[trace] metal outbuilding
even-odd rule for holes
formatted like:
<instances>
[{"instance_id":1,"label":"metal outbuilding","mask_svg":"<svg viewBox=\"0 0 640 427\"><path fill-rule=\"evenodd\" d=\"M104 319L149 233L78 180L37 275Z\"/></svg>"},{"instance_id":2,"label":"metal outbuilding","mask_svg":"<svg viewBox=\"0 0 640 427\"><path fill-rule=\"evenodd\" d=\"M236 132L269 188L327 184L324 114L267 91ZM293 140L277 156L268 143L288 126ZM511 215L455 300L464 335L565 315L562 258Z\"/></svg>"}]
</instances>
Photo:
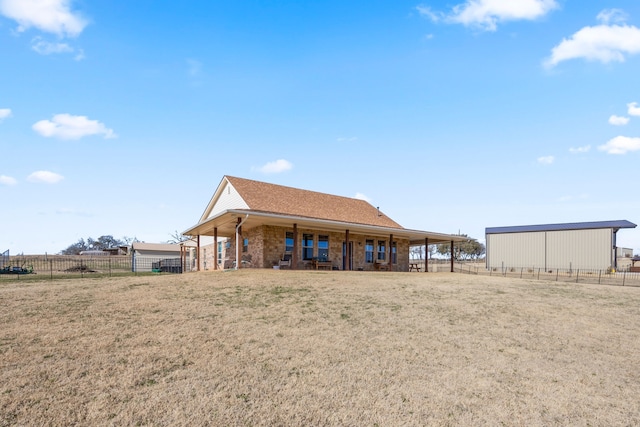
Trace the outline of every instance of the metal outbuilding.
<instances>
[{"instance_id":1,"label":"metal outbuilding","mask_svg":"<svg viewBox=\"0 0 640 427\"><path fill-rule=\"evenodd\" d=\"M636 224L624 220L606 221L537 225L501 227L490 227L485 229L486 243L486 264L488 269L505 268L542 268L546 270L555 269L601 269L616 268L616 240L618 230L626 228L635 228Z\"/></svg>"}]
</instances>

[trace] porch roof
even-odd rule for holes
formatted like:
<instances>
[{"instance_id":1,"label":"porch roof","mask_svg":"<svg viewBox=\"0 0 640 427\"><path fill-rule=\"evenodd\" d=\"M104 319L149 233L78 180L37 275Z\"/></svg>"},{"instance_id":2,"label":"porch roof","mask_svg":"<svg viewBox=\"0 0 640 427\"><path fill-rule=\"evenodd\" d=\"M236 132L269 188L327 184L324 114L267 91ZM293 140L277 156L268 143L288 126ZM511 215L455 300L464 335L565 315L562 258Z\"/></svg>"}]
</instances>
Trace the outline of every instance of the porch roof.
<instances>
[{"instance_id":1,"label":"porch roof","mask_svg":"<svg viewBox=\"0 0 640 427\"><path fill-rule=\"evenodd\" d=\"M238 223L238 218L243 221L242 226L248 228L264 225L291 227L296 223L298 228L305 228L322 231L344 232L348 230L354 234L362 234L374 237L388 237L391 233L394 237L408 239L411 245L420 245L425 243L425 239L429 239L429 244L447 243L452 241L457 242L466 241L468 237L418 230L407 229L397 226L393 227L363 224L341 221L308 217L245 209L227 209L215 215L184 231L183 235L204 235L213 236L216 228L218 236L231 238L235 236L235 228Z\"/></svg>"}]
</instances>

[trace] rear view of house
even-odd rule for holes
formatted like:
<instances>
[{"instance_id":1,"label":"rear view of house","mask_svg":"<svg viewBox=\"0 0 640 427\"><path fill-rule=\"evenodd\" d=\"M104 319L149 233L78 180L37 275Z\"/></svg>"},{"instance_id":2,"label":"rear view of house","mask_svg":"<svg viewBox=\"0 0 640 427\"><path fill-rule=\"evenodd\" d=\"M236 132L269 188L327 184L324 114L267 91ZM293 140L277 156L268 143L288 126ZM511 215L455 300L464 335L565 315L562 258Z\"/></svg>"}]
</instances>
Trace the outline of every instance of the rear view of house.
<instances>
[{"instance_id":1,"label":"rear view of house","mask_svg":"<svg viewBox=\"0 0 640 427\"><path fill-rule=\"evenodd\" d=\"M381 270L409 271L409 246L464 241L464 237L432 232L406 229L366 201L228 176L224 176L197 224L184 231L184 235L193 236L198 243L201 236L213 236L215 249L220 251L219 238L226 238L224 257L219 253L216 268L229 266L263 268L283 265L282 261L292 269L319 268L346 270Z\"/></svg>"}]
</instances>

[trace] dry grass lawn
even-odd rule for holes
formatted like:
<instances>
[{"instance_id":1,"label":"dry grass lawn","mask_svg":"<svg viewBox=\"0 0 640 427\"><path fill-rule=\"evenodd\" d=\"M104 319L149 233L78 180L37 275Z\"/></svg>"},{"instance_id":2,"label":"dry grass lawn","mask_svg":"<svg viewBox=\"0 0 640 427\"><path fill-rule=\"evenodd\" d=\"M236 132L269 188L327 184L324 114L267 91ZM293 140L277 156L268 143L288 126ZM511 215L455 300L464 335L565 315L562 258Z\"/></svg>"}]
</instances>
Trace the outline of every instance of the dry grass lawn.
<instances>
[{"instance_id":1,"label":"dry grass lawn","mask_svg":"<svg viewBox=\"0 0 640 427\"><path fill-rule=\"evenodd\" d=\"M208 272L180 275L37 282L5 282L0 285L0 426L21 425L190 425L416 426L421 425L619 425L640 425L640 289L451 274L332 272L246 270L235 272Z\"/></svg>"}]
</instances>

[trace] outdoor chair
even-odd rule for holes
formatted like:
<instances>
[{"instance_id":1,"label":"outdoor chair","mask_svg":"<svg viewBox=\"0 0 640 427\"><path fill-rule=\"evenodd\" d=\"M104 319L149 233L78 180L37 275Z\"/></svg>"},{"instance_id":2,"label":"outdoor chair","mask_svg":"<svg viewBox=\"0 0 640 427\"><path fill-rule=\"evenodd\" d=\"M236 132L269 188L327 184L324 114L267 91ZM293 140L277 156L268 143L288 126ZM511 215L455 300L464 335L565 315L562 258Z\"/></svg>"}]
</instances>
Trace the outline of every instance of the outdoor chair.
<instances>
[{"instance_id":1,"label":"outdoor chair","mask_svg":"<svg viewBox=\"0 0 640 427\"><path fill-rule=\"evenodd\" d=\"M291 254L284 254L284 255L278 264L279 268L284 268L282 267L290 268L291 266Z\"/></svg>"}]
</instances>

